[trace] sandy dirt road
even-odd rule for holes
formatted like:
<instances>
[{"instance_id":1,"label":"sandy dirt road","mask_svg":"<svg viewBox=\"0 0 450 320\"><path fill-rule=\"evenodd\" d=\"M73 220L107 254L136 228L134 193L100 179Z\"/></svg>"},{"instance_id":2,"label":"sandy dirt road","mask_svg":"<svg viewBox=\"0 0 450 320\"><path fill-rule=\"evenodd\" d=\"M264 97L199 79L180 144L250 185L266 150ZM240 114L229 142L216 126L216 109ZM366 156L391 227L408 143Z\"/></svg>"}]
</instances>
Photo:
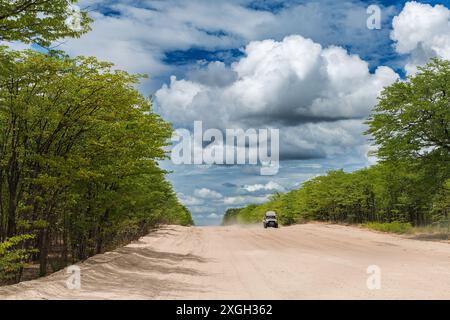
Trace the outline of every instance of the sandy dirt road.
<instances>
[{"instance_id":1,"label":"sandy dirt road","mask_svg":"<svg viewBox=\"0 0 450 320\"><path fill-rule=\"evenodd\" d=\"M353 299L410 299L423 298L450 299L450 244L409 239L343 226L319 224L308 224L264 230L261 226L243 227L191 227L167 226L127 246L105 254L95 256L80 264L81 270L81 290L68 290L65 283L69 276L64 269L45 278L0 288L0 299ZM369 265L378 265L381 271L381 290L368 290L366 282L369 276L366 272Z\"/></svg>"}]
</instances>

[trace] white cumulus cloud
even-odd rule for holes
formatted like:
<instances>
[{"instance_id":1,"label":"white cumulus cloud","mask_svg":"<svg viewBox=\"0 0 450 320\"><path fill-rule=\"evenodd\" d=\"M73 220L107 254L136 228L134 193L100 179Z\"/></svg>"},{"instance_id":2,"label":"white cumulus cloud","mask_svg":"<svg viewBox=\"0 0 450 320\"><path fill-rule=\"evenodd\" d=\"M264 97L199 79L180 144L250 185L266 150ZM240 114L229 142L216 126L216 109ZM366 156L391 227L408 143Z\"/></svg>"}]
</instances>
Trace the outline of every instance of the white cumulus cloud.
<instances>
[{"instance_id":1,"label":"white cumulus cloud","mask_svg":"<svg viewBox=\"0 0 450 320\"><path fill-rule=\"evenodd\" d=\"M210 219L217 219L221 217L219 215L215 213L212 213L208 215L207 218Z\"/></svg>"},{"instance_id":2,"label":"white cumulus cloud","mask_svg":"<svg viewBox=\"0 0 450 320\"><path fill-rule=\"evenodd\" d=\"M366 144L366 140L361 138L364 127L362 123L377 102L377 96L383 88L398 79L398 75L390 68L382 66L377 68L373 73L369 72L368 63L356 55L352 55L342 48L334 46L324 48L319 44L298 35L285 37L282 41L268 40L250 42L245 49L245 56L227 69L222 65L215 65L202 71L202 77L207 79L208 70L212 71L214 80L213 85L197 79L171 77L171 84L165 85L154 94L162 114L170 121L178 125L189 125L198 120L202 120L205 126L223 129L237 127L250 128L272 127L280 128L282 154L290 158L310 158L329 156L328 150L339 152L348 152L347 147L356 147ZM223 70L224 80L219 82L217 69Z\"/></svg>"},{"instance_id":3,"label":"white cumulus cloud","mask_svg":"<svg viewBox=\"0 0 450 320\"><path fill-rule=\"evenodd\" d=\"M223 203L226 205L241 205L254 204L258 204L266 202L269 198L268 196L232 196L228 197L225 197Z\"/></svg>"},{"instance_id":4,"label":"white cumulus cloud","mask_svg":"<svg viewBox=\"0 0 450 320\"><path fill-rule=\"evenodd\" d=\"M408 54L409 58L405 68L408 74L412 74L416 72L418 66L424 65L429 59L436 56L446 59L450 59L450 10L442 5L438 5L432 6L428 4L424 4L413 1L406 3L400 14L393 19L393 29L391 33L391 39L395 41L395 47L397 52L403 54Z\"/></svg>"},{"instance_id":5,"label":"white cumulus cloud","mask_svg":"<svg viewBox=\"0 0 450 320\"><path fill-rule=\"evenodd\" d=\"M201 199L181 193L178 193L178 198L183 205L190 206L196 206L204 204L204 201Z\"/></svg>"},{"instance_id":6,"label":"white cumulus cloud","mask_svg":"<svg viewBox=\"0 0 450 320\"><path fill-rule=\"evenodd\" d=\"M194 195L200 198L209 199L219 199L223 197L221 194L213 190L211 190L207 188L200 188L202 189L197 189L194 191Z\"/></svg>"},{"instance_id":7,"label":"white cumulus cloud","mask_svg":"<svg viewBox=\"0 0 450 320\"><path fill-rule=\"evenodd\" d=\"M255 192L263 190L268 191L273 191L271 190L280 191L284 191L284 188L280 185L277 183L273 181L269 181L269 182L265 184L261 184L245 185L244 184L243 189L249 192Z\"/></svg>"}]
</instances>

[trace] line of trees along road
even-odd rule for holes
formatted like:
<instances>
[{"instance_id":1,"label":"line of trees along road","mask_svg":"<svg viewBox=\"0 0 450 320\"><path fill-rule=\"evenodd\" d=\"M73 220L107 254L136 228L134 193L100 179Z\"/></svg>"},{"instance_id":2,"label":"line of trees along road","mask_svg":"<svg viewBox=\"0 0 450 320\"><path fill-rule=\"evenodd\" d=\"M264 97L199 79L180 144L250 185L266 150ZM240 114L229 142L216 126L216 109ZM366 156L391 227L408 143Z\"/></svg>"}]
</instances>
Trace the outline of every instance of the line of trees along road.
<instances>
[{"instance_id":1,"label":"line of trees along road","mask_svg":"<svg viewBox=\"0 0 450 320\"><path fill-rule=\"evenodd\" d=\"M193 223L189 211L180 204L171 186L165 178L165 172L158 167L157 161L165 158L164 148L172 133L172 127L151 110L151 101L140 94L135 88L141 77L113 69L111 64L89 57L70 58L61 52L16 51L0 46L0 282L20 281L25 262L38 261L40 275L128 242L145 234L155 225L165 223L189 225ZM63 0L23 1L0 3L0 39L47 44L61 36L78 36L87 31L89 20L84 12L81 16L83 28L78 33L66 27L67 7L76 1ZM53 19L43 19L47 13Z\"/></svg>"},{"instance_id":2,"label":"line of trees along road","mask_svg":"<svg viewBox=\"0 0 450 320\"><path fill-rule=\"evenodd\" d=\"M282 194L278 193L272 196L270 201L260 205L250 205L246 207L229 209L224 216L223 224L260 222L265 211L274 210L278 212L282 223L287 224L312 220L354 223L377 222L403 222L415 225L425 225L435 222L448 223L450 208L450 62L443 60L433 59L427 66L423 67L417 75L409 77L404 81L399 81L384 90L368 121L369 129L366 133L371 135L376 146L379 163L368 168L349 173L342 170L333 171L303 183L301 188Z\"/></svg>"}]
</instances>

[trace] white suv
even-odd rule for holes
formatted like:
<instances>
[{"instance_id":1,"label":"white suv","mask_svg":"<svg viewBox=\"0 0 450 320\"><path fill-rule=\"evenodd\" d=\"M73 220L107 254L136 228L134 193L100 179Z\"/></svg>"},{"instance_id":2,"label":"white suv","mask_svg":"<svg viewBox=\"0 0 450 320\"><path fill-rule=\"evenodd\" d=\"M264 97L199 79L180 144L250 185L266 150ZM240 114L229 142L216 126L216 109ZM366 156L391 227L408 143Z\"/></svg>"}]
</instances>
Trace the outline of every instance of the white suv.
<instances>
[{"instance_id":1,"label":"white suv","mask_svg":"<svg viewBox=\"0 0 450 320\"><path fill-rule=\"evenodd\" d=\"M263 220L263 224L264 228L271 227L278 228L278 222L276 214L274 211L270 211L266 212Z\"/></svg>"}]
</instances>

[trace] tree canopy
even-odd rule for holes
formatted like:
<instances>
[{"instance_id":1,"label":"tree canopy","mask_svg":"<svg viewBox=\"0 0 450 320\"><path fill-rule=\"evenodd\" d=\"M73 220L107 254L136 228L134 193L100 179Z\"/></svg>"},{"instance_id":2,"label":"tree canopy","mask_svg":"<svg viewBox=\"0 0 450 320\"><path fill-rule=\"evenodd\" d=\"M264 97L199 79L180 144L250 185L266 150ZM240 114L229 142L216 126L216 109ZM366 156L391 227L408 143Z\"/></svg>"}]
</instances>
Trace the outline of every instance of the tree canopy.
<instances>
[{"instance_id":1,"label":"tree canopy","mask_svg":"<svg viewBox=\"0 0 450 320\"><path fill-rule=\"evenodd\" d=\"M48 46L52 41L67 37L77 37L89 31L89 24L91 21L86 11L79 10L76 6L77 0L4 0L0 2L0 40L5 41L21 41L27 43L36 43L43 46Z\"/></svg>"},{"instance_id":2,"label":"tree canopy","mask_svg":"<svg viewBox=\"0 0 450 320\"><path fill-rule=\"evenodd\" d=\"M32 50L14 51L0 45L0 284L5 281L20 282L25 262L38 262L40 276L57 270L69 264L127 243L145 234L152 228L162 223L189 225L193 223L190 213L179 201L158 162L166 157L164 149L172 133L172 127L151 110L151 100L142 96L135 88L143 76L114 69L112 64L89 57L70 58L62 52L51 50L43 54ZM78 37L88 31L91 18L76 6L77 0L14 0L0 2L0 41L18 41L48 46L55 40L68 37Z\"/></svg>"},{"instance_id":3,"label":"tree canopy","mask_svg":"<svg viewBox=\"0 0 450 320\"><path fill-rule=\"evenodd\" d=\"M370 128L367 132L373 136L376 144L379 148L378 155L383 159L419 158L433 153L441 157L447 158L450 151L450 62L435 58L425 66L419 68L418 74L408 77L407 81L399 81L385 89L380 96L379 103L375 107L373 113L368 122Z\"/></svg>"},{"instance_id":4,"label":"tree canopy","mask_svg":"<svg viewBox=\"0 0 450 320\"><path fill-rule=\"evenodd\" d=\"M145 234L150 227L160 223L191 224L192 220L189 212L178 201L157 162L165 157L164 147L171 136L172 127L150 110L151 101L143 97L135 88L140 76L112 69L111 64L84 57L72 58L56 53L49 55L30 50L18 52L0 48L0 240L24 234L37 235L32 239L26 239L25 247L39 249L35 256L40 262L42 275L46 273L49 251L59 249L51 254L58 263L82 259Z\"/></svg>"}]
</instances>

